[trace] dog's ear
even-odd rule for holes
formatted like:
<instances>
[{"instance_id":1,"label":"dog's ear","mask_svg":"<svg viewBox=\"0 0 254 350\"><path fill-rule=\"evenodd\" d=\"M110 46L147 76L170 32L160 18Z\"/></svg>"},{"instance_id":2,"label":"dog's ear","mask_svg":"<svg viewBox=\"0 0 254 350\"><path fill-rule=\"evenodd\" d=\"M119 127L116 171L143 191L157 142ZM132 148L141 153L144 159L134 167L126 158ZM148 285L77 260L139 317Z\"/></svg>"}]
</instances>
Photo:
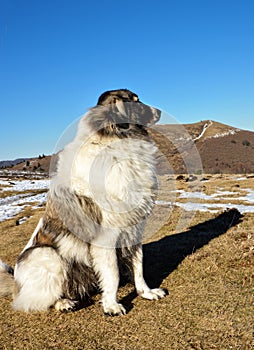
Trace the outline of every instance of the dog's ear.
<instances>
[{"instance_id":1,"label":"dog's ear","mask_svg":"<svg viewBox=\"0 0 254 350\"><path fill-rule=\"evenodd\" d=\"M116 96L111 93L111 91L107 91L105 92L100 96L98 100L97 105L101 105L104 106L116 103Z\"/></svg>"}]
</instances>

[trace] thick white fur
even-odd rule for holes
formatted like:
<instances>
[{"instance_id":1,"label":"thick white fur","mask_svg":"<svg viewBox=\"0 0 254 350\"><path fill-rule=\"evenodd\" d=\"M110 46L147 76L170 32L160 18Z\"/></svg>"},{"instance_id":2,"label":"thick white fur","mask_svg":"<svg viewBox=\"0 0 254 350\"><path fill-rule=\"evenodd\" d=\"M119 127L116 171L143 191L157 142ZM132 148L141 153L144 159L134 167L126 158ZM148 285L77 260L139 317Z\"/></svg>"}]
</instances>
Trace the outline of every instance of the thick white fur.
<instances>
[{"instance_id":1,"label":"thick white fur","mask_svg":"<svg viewBox=\"0 0 254 350\"><path fill-rule=\"evenodd\" d=\"M85 121L91 117L89 112L87 116L80 121L78 133L73 142L66 147L60 156L57 175L51 183L51 189L59 195L59 189L66 188L81 195L85 195L93 199L98 205L103 213L103 228L117 229L120 227L129 227L134 215L139 223L141 215L135 209L143 209L142 213L148 214L151 210L152 204L151 197L155 179L155 172L154 155L156 151L154 144L143 140L133 139L125 139L103 138L90 129Z\"/></svg>"},{"instance_id":2,"label":"thick white fur","mask_svg":"<svg viewBox=\"0 0 254 350\"><path fill-rule=\"evenodd\" d=\"M64 265L60 256L50 247L45 247L41 248L36 248L31 251L27 258L16 265L14 273L15 282L21 287L19 292L14 300L13 305L14 309L21 310L26 312L33 311L42 311L47 309L57 301L62 296L62 286L65 276Z\"/></svg>"},{"instance_id":3,"label":"thick white fur","mask_svg":"<svg viewBox=\"0 0 254 350\"><path fill-rule=\"evenodd\" d=\"M82 233L72 231L72 227L68 227L73 235L64 236L58 235L58 254L52 247L41 247L32 249L25 259L16 265L14 275L19 291L14 301L14 308L25 311L44 310L54 304L59 311L73 307L73 302L65 299L61 300L63 282L66 277L64 259L75 259L93 268L98 278L100 287L102 291L102 303L104 312L111 314L125 314L125 308L117 302L117 292L119 281L118 263L115 249L118 243L122 248L126 244L130 246L139 244L139 249L133 260L134 279L137 291L142 297L149 299L157 299L165 296L164 290L158 289L151 290L143 279L141 238L146 216L151 212L153 205L153 194L155 182L155 173L154 154L156 150L154 144L141 139L120 139L108 137L103 137L90 129L88 121L93 117L91 110L81 121L74 141L67 145L60 155L58 165L57 173L51 181L50 194L52 198L56 196L60 199L64 190L91 198L100 208L103 220L101 224L90 223L88 219L84 218L84 229ZM33 240L44 221L40 221L32 237L25 248L31 247ZM68 226L68 216L60 219Z\"/></svg>"}]
</instances>

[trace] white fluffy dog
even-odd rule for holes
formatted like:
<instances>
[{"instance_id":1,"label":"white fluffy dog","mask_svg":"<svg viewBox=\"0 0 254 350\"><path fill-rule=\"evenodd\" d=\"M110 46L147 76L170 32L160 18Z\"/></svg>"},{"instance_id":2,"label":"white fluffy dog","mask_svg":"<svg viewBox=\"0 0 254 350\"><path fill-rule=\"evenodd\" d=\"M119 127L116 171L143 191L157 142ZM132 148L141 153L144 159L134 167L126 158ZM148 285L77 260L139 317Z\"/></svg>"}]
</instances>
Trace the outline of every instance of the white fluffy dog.
<instances>
[{"instance_id":1,"label":"white fluffy dog","mask_svg":"<svg viewBox=\"0 0 254 350\"><path fill-rule=\"evenodd\" d=\"M142 234L147 217L152 211L156 186L156 176L154 155L156 148L149 136L146 127L156 122L160 116L160 111L140 102L137 95L126 89L105 92L100 96L97 106L91 109L81 120L74 140L63 149L58 156L57 170L52 179L45 213L18 259L13 276L11 268L4 263L0 263L0 295L7 295L12 293L14 297L13 307L27 312L46 309L52 306L61 311L74 310L80 302L84 301L92 290L99 287L102 293L102 304L104 312L111 315L120 315L126 313L125 307L117 302L117 293L119 282L119 262L124 261L131 265L136 289L138 294L147 299L158 299L165 296L163 289L150 289L143 278L142 257Z\"/></svg>"}]
</instances>

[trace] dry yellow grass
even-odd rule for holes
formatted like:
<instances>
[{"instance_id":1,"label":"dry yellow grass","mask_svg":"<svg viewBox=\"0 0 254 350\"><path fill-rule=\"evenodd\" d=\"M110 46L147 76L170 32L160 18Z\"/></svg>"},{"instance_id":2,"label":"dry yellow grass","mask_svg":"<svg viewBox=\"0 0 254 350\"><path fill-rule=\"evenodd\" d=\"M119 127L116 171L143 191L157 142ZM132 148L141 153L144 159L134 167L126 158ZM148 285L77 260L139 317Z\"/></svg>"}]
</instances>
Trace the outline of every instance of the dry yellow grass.
<instances>
[{"instance_id":1,"label":"dry yellow grass","mask_svg":"<svg viewBox=\"0 0 254 350\"><path fill-rule=\"evenodd\" d=\"M146 280L152 287L160 285L169 290L169 296L158 301L148 301L136 296L133 286L129 283L122 286L119 291L119 298L129 311L127 315L120 317L105 317L99 304L100 295L94 296L92 305L73 313L61 314L52 309L45 313L25 314L11 310L11 299L5 298L0 300L0 349L92 349L135 349L206 350L253 349L253 290L254 214L246 214L241 219L236 211L224 213L196 213L189 228L181 232L175 232L175 226L182 212L180 208L174 208L168 221L161 230L144 245L144 264ZM36 225L42 210L33 211L33 216L21 226L15 226L16 218L0 223L0 258L14 266L17 255L26 243ZM228 189L231 185L226 180L214 179L207 187L224 187Z\"/></svg>"}]
</instances>

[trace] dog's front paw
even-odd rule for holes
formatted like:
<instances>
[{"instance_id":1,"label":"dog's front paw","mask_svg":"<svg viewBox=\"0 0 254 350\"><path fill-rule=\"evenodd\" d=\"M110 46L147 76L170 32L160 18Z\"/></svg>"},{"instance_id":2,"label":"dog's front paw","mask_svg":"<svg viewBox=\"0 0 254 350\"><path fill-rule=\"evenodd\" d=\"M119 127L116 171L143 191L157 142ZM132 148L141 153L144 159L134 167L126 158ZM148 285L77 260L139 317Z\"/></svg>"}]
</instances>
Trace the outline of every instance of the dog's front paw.
<instances>
[{"instance_id":1,"label":"dog's front paw","mask_svg":"<svg viewBox=\"0 0 254 350\"><path fill-rule=\"evenodd\" d=\"M125 315L126 313L126 311L122 304L118 303L113 303L111 304L106 304L108 305L103 304L103 309L105 314L107 315L114 316Z\"/></svg>"},{"instance_id":2,"label":"dog's front paw","mask_svg":"<svg viewBox=\"0 0 254 350\"><path fill-rule=\"evenodd\" d=\"M68 299L59 299L55 304L54 306L56 310L63 312L67 312L74 311L76 308L78 302Z\"/></svg>"},{"instance_id":3,"label":"dog's front paw","mask_svg":"<svg viewBox=\"0 0 254 350\"><path fill-rule=\"evenodd\" d=\"M138 294L142 297L146 299L153 300L157 300L162 298L166 296L167 294L168 293L164 290L160 288L154 288L156 289L151 289L144 291Z\"/></svg>"}]
</instances>

